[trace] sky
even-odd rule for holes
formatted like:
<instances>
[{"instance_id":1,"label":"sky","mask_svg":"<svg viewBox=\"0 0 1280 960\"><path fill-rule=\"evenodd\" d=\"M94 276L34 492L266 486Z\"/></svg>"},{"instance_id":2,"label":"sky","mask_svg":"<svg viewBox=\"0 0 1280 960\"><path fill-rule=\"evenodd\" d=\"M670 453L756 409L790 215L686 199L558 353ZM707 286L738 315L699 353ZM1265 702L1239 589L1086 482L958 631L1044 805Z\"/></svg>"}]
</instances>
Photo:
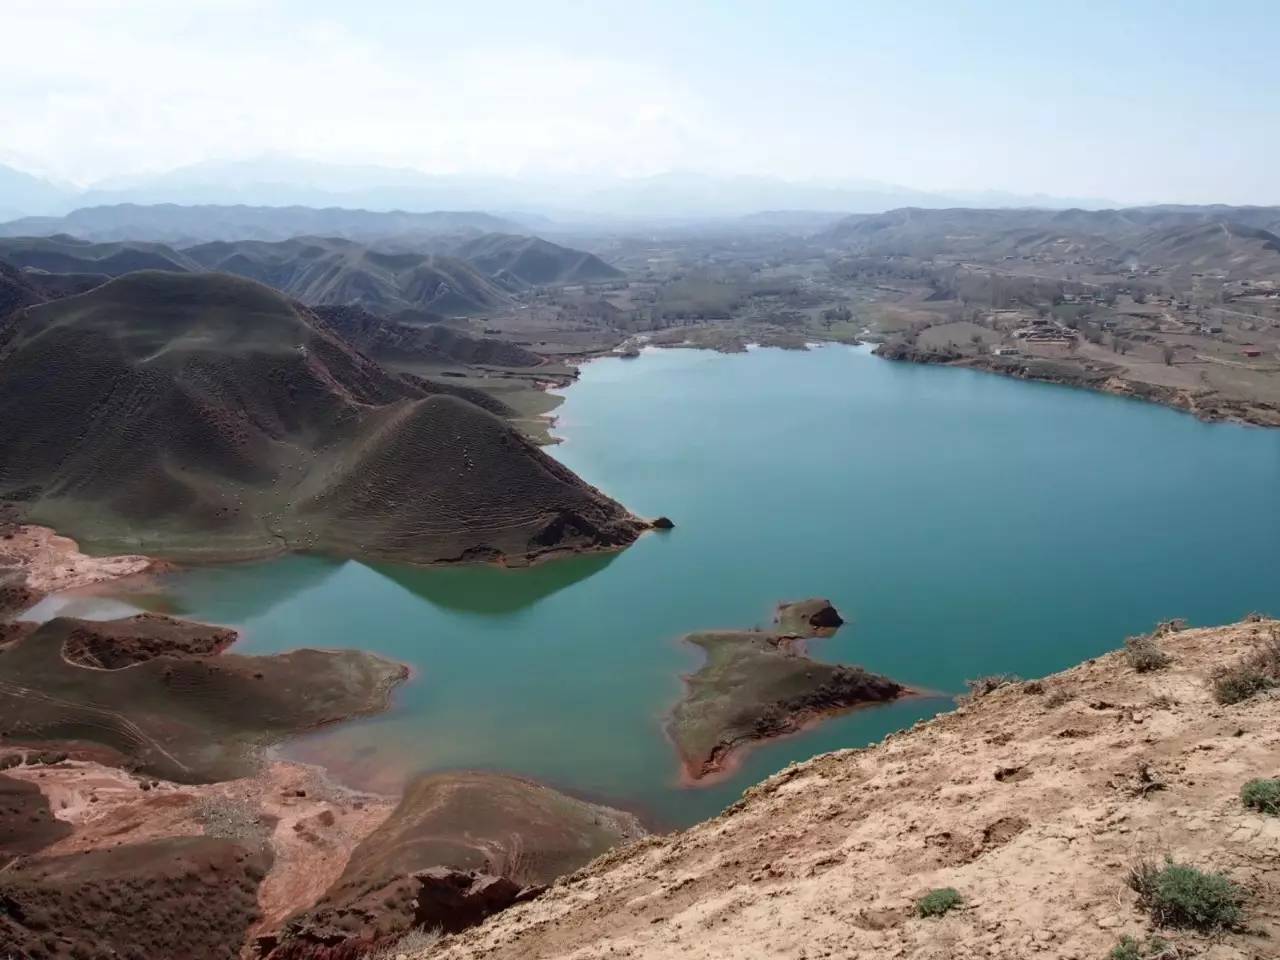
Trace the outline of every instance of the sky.
<instances>
[{"instance_id":1,"label":"sky","mask_svg":"<svg viewBox=\"0 0 1280 960\"><path fill-rule=\"evenodd\" d=\"M1020 0L884 0L710 0L599 2L500 0L0 0L6 54L0 59L0 163L82 185L209 161L284 155L333 162L407 167L433 173L629 177L675 170L777 176L794 180L887 182L924 190L995 190L1144 202L1280 203L1280 94L1273 59L1280 42L1280 3L1270 0Z\"/></svg>"}]
</instances>

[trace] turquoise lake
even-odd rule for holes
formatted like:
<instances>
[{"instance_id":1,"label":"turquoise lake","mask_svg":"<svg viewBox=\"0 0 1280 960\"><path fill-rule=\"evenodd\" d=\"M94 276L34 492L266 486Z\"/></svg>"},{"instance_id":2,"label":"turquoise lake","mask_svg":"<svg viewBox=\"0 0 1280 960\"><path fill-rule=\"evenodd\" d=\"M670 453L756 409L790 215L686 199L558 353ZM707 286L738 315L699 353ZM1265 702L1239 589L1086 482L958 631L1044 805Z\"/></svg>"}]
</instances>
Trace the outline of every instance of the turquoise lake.
<instances>
[{"instance_id":1,"label":"turquoise lake","mask_svg":"<svg viewBox=\"0 0 1280 960\"><path fill-rule=\"evenodd\" d=\"M793 761L835 748L864 745L948 706L967 678L1000 671L1038 677L1118 646L1126 636L1178 615L1202 626L1235 620L1254 609L1280 613L1280 431L1207 424L1160 406L962 370L891 363L858 348L831 346L807 352L756 349L740 356L671 349L587 364L561 407L555 456L639 515L670 515L677 529L647 536L618 555L575 558L517 571L484 568L418 569L296 557L266 563L193 570L170 578L171 596L180 614L241 627L240 651L269 652L301 646L362 647L408 663L415 671L384 716L335 728L290 745L289 754L323 762L354 786L392 790L415 770L471 767L515 771L639 813L657 828L684 825L723 809L750 784ZM852 712L800 735L753 749L732 778L707 788L683 788L662 721L699 658L679 641L690 630L765 625L776 600L828 596L850 622L833 638L812 643L815 657L856 663L945 696Z\"/></svg>"}]
</instances>

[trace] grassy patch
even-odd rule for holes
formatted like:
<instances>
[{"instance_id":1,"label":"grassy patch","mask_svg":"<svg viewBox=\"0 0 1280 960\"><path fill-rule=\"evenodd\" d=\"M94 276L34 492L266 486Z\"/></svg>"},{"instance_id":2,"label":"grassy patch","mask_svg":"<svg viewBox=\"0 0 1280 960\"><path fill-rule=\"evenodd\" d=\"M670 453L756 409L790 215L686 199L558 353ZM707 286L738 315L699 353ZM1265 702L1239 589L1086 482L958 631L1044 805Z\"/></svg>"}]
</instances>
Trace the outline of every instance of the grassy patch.
<instances>
[{"instance_id":1,"label":"grassy patch","mask_svg":"<svg viewBox=\"0 0 1280 960\"><path fill-rule=\"evenodd\" d=\"M1280 778L1254 779L1245 784L1241 792L1241 799L1244 806L1267 814L1280 815Z\"/></svg>"},{"instance_id":2,"label":"grassy patch","mask_svg":"<svg viewBox=\"0 0 1280 960\"><path fill-rule=\"evenodd\" d=\"M1130 636L1125 642L1125 655L1130 666L1138 673L1155 671L1164 668L1170 663L1171 659L1162 649L1156 639L1155 635Z\"/></svg>"},{"instance_id":3,"label":"grassy patch","mask_svg":"<svg viewBox=\"0 0 1280 960\"><path fill-rule=\"evenodd\" d=\"M1140 904L1159 926L1185 927L1203 931L1235 928L1241 920L1243 896L1239 888L1222 874L1205 872L1195 867L1167 860L1162 867L1145 860L1131 868L1128 882L1138 895Z\"/></svg>"},{"instance_id":4,"label":"grassy patch","mask_svg":"<svg viewBox=\"0 0 1280 960\"><path fill-rule=\"evenodd\" d=\"M955 889L950 887L934 889L916 902L916 914L921 917L932 917L941 916L962 904L964 900Z\"/></svg>"}]
</instances>

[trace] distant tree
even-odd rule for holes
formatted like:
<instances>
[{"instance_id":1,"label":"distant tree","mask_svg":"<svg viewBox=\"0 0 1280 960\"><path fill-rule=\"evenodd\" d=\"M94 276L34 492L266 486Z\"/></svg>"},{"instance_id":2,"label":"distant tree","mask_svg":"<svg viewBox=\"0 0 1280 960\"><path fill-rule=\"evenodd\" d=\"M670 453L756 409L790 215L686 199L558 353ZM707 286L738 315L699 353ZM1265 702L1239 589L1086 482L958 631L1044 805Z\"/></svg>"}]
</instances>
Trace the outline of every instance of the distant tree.
<instances>
[{"instance_id":1,"label":"distant tree","mask_svg":"<svg viewBox=\"0 0 1280 960\"><path fill-rule=\"evenodd\" d=\"M1133 292L1132 297L1135 304L1145 304L1147 299L1145 291L1139 289Z\"/></svg>"},{"instance_id":2,"label":"distant tree","mask_svg":"<svg viewBox=\"0 0 1280 960\"><path fill-rule=\"evenodd\" d=\"M1168 366L1172 365L1175 353L1175 347L1165 345L1162 350L1162 356L1164 364Z\"/></svg>"}]
</instances>

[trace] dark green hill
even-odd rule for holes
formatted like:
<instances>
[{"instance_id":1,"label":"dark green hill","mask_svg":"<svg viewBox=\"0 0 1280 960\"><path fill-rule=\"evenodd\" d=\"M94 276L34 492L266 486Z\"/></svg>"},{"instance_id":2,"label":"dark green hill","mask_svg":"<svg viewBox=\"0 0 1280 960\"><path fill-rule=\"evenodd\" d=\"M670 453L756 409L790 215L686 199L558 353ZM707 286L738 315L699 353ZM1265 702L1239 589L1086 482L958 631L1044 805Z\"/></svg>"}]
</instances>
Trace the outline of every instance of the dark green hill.
<instances>
[{"instance_id":1,"label":"dark green hill","mask_svg":"<svg viewBox=\"0 0 1280 960\"><path fill-rule=\"evenodd\" d=\"M620 506L589 487L489 412L410 378L396 378L346 344L305 309L263 285L226 275L141 272L117 279L82 295L24 308L15 314L6 342L0 346L0 499L15 501L26 518L58 528L95 550L198 558L253 556L298 549L425 562L470 558L521 560L556 551L625 545L643 527Z\"/></svg>"},{"instance_id":2,"label":"dark green hill","mask_svg":"<svg viewBox=\"0 0 1280 960\"><path fill-rule=\"evenodd\" d=\"M489 234L463 243L454 250L455 255L471 263L489 277L514 289L540 284L593 282L618 278L624 274L592 254L561 246L539 238L506 234Z\"/></svg>"},{"instance_id":3,"label":"dark green hill","mask_svg":"<svg viewBox=\"0 0 1280 960\"><path fill-rule=\"evenodd\" d=\"M261 281L310 305L356 304L381 313L407 309L425 310L440 315L464 315L489 311L508 302L508 294L460 259L432 254L382 252L342 239L297 238L280 242L215 242L188 248L182 252L203 269L225 272Z\"/></svg>"}]
</instances>

